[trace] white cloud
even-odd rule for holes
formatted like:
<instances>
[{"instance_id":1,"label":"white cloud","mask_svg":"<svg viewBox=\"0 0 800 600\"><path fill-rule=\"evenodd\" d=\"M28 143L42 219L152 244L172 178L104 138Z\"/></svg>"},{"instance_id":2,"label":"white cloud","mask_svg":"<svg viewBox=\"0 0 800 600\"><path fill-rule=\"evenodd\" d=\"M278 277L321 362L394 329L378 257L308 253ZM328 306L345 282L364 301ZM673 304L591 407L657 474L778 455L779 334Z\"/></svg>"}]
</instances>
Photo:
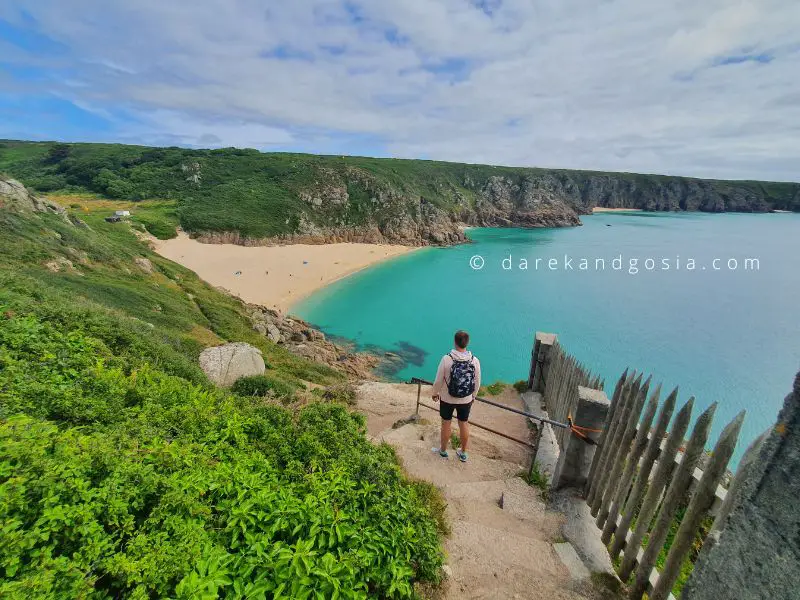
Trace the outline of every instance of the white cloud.
<instances>
[{"instance_id":1,"label":"white cloud","mask_svg":"<svg viewBox=\"0 0 800 600\"><path fill-rule=\"evenodd\" d=\"M135 121L120 120L119 135L123 139L194 145L237 145L349 152L354 138L368 140L357 148L383 154L476 162L670 173L713 177L799 179L800 149L800 14L795 1L667 0L655 3L632 0L507 0L492 3L491 16L468 0L410 0L261 2L221 0L194 2L139 0L135 3L41 0L26 6L41 32L70 48L66 56L50 57L52 68L65 69L62 83L40 82L40 92L55 92L88 106L135 115ZM0 17L28 27L13 0ZM42 56L15 52L12 61L42 63ZM741 63L712 66L725 57L740 57ZM770 57L770 63L743 59L749 56Z\"/></svg>"}]
</instances>

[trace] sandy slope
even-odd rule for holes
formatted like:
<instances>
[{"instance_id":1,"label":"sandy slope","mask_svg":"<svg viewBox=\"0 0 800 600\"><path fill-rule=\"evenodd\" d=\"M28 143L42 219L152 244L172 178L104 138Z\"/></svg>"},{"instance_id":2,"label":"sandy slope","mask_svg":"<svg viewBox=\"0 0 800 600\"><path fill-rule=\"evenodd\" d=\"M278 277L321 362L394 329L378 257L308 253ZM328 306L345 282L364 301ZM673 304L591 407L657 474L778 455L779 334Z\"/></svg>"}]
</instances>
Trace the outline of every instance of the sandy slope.
<instances>
[{"instance_id":1,"label":"sandy slope","mask_svg":"<svg viewBox=\"0 0 800 600\"><path fill-rule=\"evenodd\" d=\"M415 250L408 246L353 243L341 243L322 245L310 245L262 246L250 247L228 244L202 244L180 231L178 237L168 240L151 240L156 252L194 271L203 279L213 285L224 288L247 302L287 311L293 303L332 282L383 260Z\"/></svg>"}]
</instances>

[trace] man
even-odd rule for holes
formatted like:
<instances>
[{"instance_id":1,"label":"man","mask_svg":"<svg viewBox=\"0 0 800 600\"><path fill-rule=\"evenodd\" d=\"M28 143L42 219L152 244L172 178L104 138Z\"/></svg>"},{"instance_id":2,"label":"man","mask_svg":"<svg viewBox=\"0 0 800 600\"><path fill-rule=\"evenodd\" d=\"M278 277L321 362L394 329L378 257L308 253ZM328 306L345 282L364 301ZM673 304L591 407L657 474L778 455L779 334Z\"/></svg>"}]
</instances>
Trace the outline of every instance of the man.
<instances>
[{"instance_id":1,"label":"man","mask_svg":"<svg viewBox=\"0 0 800 600\"><path fill-rule=\"evenodd\" d=\"M441 431L439 448L434 448L444 459L449 457L447 449L451 434L451 422L454 411L456 412L459 426L460 448L455 451L462 463L467 461L467 450L469 439L469 431L468 420L472 404L480 388L481 380L480 361L467 350L469 333L459 330L454 335L454 349L441 359L433 385L432 399L440 403Z\"/></svg>"}]
</instances>

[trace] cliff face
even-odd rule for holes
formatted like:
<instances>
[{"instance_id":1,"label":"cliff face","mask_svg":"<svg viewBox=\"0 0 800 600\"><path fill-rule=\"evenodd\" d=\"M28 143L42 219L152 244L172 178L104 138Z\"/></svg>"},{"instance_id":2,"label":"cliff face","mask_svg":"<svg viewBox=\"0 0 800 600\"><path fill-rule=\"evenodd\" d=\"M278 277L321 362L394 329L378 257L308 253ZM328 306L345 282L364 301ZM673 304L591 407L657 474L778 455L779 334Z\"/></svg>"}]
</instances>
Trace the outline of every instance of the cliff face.
<instances>
[{"instance_id":1,"label":"cliff face","mask_svg":"<svg viewBox=\"0 0 800 600\"><path fill-rule=\"evenodd\" d=\"M404 182L395 187L363 169L349 168L343 171L326 169L317 175L314 184L298 191L298 197L304 204L294 232L260 239L249 238L238 232L202 232L197 236L201 241L250 245L276 243L321 243L344 242L389 243L414 246L425 245L450 245L468 241L462 230L464 226L506 227L553 227L576 226L581 224L578 214L580 202L574 205L554 188L532 177L492 176L485 179L474 179L468 176L458 183L431 180L433 191L425 196Z\"/></svg>"},{"instance_id":2,"label":"cliff face","mask_svg":"<svg viewBox=\"0 0 800 600\"><path fill-rule=\"evenodd\" d=\"M579 179L577 184L580 194L580 203L587 208L597 206L615 208L636 208L653 211L677 211L734 212L766 212L771 210L771 205L764 192L733 182L721 182L697 179L660 177L656 178L634 177L623 178L605 175L594 175Z\"/></svg>"},{"instance_id":3,"label":"cliff face","mask_svg":"<svg viewBox=\"0 0 800 600\"><path fill-rule=\"evenodd\" d=\"M467 176L461 185L440 181L434 183L434 193L427 197L401 187L393 188L367 173L349 168L343 177L328 174L335 179L327 181L322 189L299 194L307 202L309 210L299 224L297 235L309 238L338 239L350 241L385 242L413 245L437 244L446 245L465 241L462 226L513 227L556 227L581 225L576 209L565 199L540 186L531 178L496 176L476 181ZM361 210L367 223L348 228L347 221L354 205ZM366 210L359 205L359 193L368 197ZM328 224L338 219L333 228ZM357 197L351 198L348 189Z\"/></svg>"},{"instance_id":4,"label":"cliff face","mask_svg":"<svg viewBox=\"0 0 800 600\"><path fill-rule=\"evenodd\" d=\"M556 227L580 225L579 215L589 213L593 207L634 208L655 211L761 212L780 209L800 212L800 184L750 181L721 181L668 176L460 164L431 161L260 152L236 149L202 150L90 144L64 144L0 141L0 167L34 189L45 191L85 191L116 199L137 200L153 198L175 200L173 215L185 230L205 241L250 244L352 241L414 245L447 245L465 241L462 226L523 227Z\"/></svg>"}]
</instances>

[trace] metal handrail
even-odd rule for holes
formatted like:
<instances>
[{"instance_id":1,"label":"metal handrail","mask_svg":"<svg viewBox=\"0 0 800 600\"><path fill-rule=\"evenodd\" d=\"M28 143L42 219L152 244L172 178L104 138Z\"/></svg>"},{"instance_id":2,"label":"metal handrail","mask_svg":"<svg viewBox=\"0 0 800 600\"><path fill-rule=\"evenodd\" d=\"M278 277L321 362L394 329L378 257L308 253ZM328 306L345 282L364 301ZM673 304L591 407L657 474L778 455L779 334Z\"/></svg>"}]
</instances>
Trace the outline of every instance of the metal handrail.
<instances>
[{"instance_id":1,"label":"metal handrail","mask_svg":"<svg viewBox=\"0 0 800 600\"><path fill-rule=\"evenodd\" d=\"M537 420L544 423L548 423L554 426L566 429L570 427L569 425L555 421L518 409L490 400L476 396L475 400L484 403ZM410 383L415 383L419 385L418 392L418 405L420 403L421 384L432 385L434 383L417 377L412 377Z\"/></svg>"}]
</instances>

